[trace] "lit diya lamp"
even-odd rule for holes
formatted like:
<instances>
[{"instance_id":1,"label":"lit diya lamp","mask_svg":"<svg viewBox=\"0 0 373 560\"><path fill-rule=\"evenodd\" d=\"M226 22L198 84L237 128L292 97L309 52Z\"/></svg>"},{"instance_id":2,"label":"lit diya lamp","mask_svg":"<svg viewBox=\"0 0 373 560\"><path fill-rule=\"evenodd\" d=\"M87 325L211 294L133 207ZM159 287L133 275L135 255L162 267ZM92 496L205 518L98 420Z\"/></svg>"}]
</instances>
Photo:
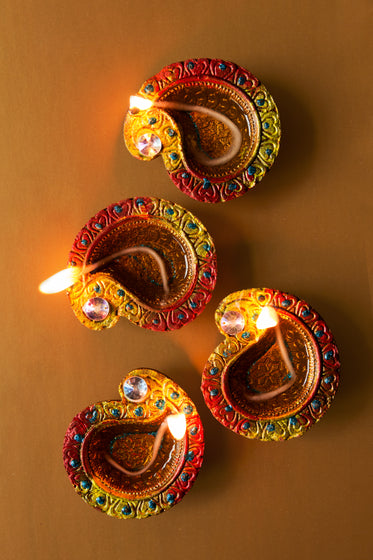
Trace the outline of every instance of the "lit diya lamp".
<instances>
[{"instance_id":1,"label":"lit diya lamp","mask_svg":"<svg viewBox=\"0 0 373 560\"><path fill-rule=\"evenodd\" d=\"M192 213L177 205L161 199L145 197L123 200L102 210L85 225L75 239L69 258L69 266L41 284L39 288L43 293L54 293L66 289L74 312L83 325L95 330L100 330L113 326L121 316L142 327L161 331L180 328L201 313L211 297L216 281L216 256L213 242L205 227Z\"/></svg>"},{"instance_id":2,"label":"lit diya lamp","mask_svg":"<svg viewBox=\"0 0 373 560\"><path fill-rule=\"evenodd\" d=\"M75 417L66 432L63 449L64 464L74 488L88 504L109 515L121 519L142 518L161 513L179 502L192 486L202 464L204 448L203 426L194 404L183 390L169 378L152 369L137 369L128 374L119 386L121 400L103 401L88 407Z\"/></svg>"},{"instance_id":3,"label":"lit diya lamp","mask_svg":"<svg viewBox=\"0 0 373 560\"><path fill-rule=\"evenodd\" d=\"M217 59L193 59L169 65L142 85L137 95L131 97L129 110L124 123L124 139L130 154L147 162L160 155L172 180L181 191L199 201L208 202L226 201L242 195L259 181L271 167L278 153L281 132L278 111L272 97L258 79L249 72L233 63Z\"/></svg>"},{"instance_id":4,"label":"lit diya lamp","mask_svg":"<svg viewBox=\"0 0 373 560\"><path fill-rule=\"evenodd\" d=\"M320 316L305 302L292 295L269 289L253 289L232 293L223 300L216 311L215 318L219 330L226 338L210 356L204 370L201 388L207 405L216 419L228 428L244 436L265 441L273 440L278 441L300 436L311 426L320 419L330 406L339 383L339 355L332 334Z\"/></svg>"}]
</instances>

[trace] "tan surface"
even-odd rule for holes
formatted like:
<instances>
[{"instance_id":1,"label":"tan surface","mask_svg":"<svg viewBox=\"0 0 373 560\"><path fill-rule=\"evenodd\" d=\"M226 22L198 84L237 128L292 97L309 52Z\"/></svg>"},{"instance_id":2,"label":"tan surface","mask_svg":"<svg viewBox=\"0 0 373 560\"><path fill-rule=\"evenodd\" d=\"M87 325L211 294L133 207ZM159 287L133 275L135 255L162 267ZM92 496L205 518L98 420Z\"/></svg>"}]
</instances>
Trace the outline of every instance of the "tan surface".
<instances>
[{"instance_id":1,"label":"tan surface","mask_svg":"<svg viewBox=\"0 0 373 560\"><path fill-rule=\"evenodd\" d=\"M2 425L3 431L1 508L3 521L2 556L5 560L117 558L239 559L249 558L365 560L372 557L371 521L372 485L372 327L371 168L372 138L369 130L371 29L372 4L368 1L190 1L166 0L162 2L3 0L0 10L1 109L2 307ZM213 300L198 321L173 334L145 332L123 320L110 331L98 334L83 328L74 317L64 295L40 296L37 291L38 282L64 266L74 237L88 218L111 202L133 195L156 195L178 202L196 213L215 238L219 259L219 280ZM168 63L194 56L222 57L240 64L259 76L277 100L283 125L283 141L278 160L267 179L243 198L220 206L202 205L181 194L168 179L161 160L145 165L130 156L123 145L121 129L128 98L143 81ZM341 389L328 415L302 439L282 444L263 444L238 437L218 424L204 405L198 385L205 360L220 339L213 322L214 308L225 295L237 289L262 285L289 291L308 301L324 317L338 341L343 361ZM206 457L198 482L182 502L166 514L143 521L119 521L96 512L76 496L62 466L61 449L64 433L73 416L91 402L117 397L117 384L126 371L143 366L153 367L171 376L186 389L198 406L206 431Z\"/></svg>"}]
</instances>

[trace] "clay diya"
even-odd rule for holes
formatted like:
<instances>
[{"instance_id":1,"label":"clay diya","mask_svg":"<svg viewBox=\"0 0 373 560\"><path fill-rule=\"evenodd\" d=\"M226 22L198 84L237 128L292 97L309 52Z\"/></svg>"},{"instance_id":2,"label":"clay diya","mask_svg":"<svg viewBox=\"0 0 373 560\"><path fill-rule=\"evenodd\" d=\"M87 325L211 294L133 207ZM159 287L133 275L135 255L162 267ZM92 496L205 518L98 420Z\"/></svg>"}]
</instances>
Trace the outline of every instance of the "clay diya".
<instances>
[{"instance_id":1,"label":"clay diya","mask_svg":"<svg viewBox=\"0 0 373 560\"><path fill-rule=\"evenodd\" d=\"M94 216L82 229L75 239L69 258L69 267L41 284L41 291L49 293L67 289L72 308L78 319L90 329L99 330L113 326L121 316L142 327L162 331L179 328L200 314L210 299L216 282L216 255L212 239L203 225L192 213L177 205L161 199L144 197L127 199L111 205ZM62 284L55 285L62 278Z\"/></svg>"},{"instance_id":2,"label":"clay diya","mask_svg":"<svg viewBox=\"0 0 373 560\"><path fill-rule=\"evenodd\" d=\"M217 327L225 339L210 356L204 369L201 387L206 404L216 419L228 428L243 436L264 441L283 440L300 436L322 417L331 404L339 383L339 355L332 334L320 316L305 302L292 295L269 289L252 289L233 293L226 297L219 306L215 315Z\"/></svg>"},{"instance_id":3,"label":"clay diya","mask_svg":"<svg viewBox=\"0 0 373 560\"><path fill-rule=\"evenodd\" d=\"M218 59L189 59L167 66L154 76L144 82L136 96L132 97L124 125L124 137L126 145L132 155L144 161L149 161L160 155L172 180L181 191L195 199L204 202L215 202L226 201L242 195L260 181L271 167L278 153L280 138L280 122L277 108L270 94L255 76L236 64Z\"/></svg>"},{"instance_id":4,"label":"clay diya","mask_svg":"<svg viewBox=\"0 0 373 560\"><path fill-rule=\"evenodd\" d=\"M119 386L121 400L102 401L88 407L75 417L66 432L63 449L64 466L75 489L85 502L108 515L122 519L143 518L161 513L178 503L191 488L202 464L204 448L203 428L194 404L183 390L169 378L151 369L137 369L128 374Z\"/></svg>"}]
</instances>

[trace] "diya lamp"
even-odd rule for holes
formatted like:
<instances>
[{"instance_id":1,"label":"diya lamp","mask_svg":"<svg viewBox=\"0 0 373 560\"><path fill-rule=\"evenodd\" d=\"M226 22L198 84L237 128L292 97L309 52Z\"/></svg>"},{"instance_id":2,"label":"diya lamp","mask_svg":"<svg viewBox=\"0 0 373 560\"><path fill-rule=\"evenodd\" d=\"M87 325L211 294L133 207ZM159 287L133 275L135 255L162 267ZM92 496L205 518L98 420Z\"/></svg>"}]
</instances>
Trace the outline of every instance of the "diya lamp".
<instances>
[{"instance_id":1,"label":"diya lamp","mask_svg":"<svg viewBox=\"0 0 373 560\"><path fill-rule=\"evenodd\" d=\"M142 327L161 331L180 328L200 314L210 299L216 282L216 255L213 240L201 222L190 212L178 205L161 199L146 197L138 197L120 201L106 208L94 216L82 229L75 239L69 258L69 267L53 276L41 284L39 289L45 293L67 290L73 311L82 324L93 330L100 330L113 326L121 316Z\"/></svg>"},{"instance_id":2,"label":"diya lamp","mask_svg":"<svg viewBox=\"0 0 373 560\"><path fill-rule=\"evenodd\" d=\"M130 372L119 385L121 400L102 401L86 408L73 419L66 433L63 448L64 466L75 489L85 502L108 515L122 519L143 518L161 513L178 503L193 485L203 461L204 441L202 424L194 404L183 390L169 378L154 370L141 368Z\"/></svg>"},{"instance_id":3,"label":"diya lamp","mask_svg":"<svg viewBox=\"0 0 373 560\"><path fill-rule=\"evenodd\" d=\"M331 332L318 313L305 302L294 296L277 290L265 289L251 289L230 294L220 304L215 315L216 324L225 339L210 356L203 372L201 389L206 403L215 418L228 428L241 435L265 441L280 441L300 436L323 416L334 398L339 382L339 354Z\"/></svg>"},{"instance_id":4,"label":"diya lamp","mask_svg":"<svg viewBox=\"0 0 373 560\"><path fill-rule=\"evenodd\" d=\"M195 199L204 202L217 202L230 200L244 194L260 180L271 167L278 153L281 132L278 111L271 95L255 76L236 64L218 59L201 59L188 60L167 66L143 84L137 95L131 97L129 110L124 123L124 137L126 145L132 155L144 161L149 161L160 155L172 180L181 191Z\"/></svg>"}]
</instances>

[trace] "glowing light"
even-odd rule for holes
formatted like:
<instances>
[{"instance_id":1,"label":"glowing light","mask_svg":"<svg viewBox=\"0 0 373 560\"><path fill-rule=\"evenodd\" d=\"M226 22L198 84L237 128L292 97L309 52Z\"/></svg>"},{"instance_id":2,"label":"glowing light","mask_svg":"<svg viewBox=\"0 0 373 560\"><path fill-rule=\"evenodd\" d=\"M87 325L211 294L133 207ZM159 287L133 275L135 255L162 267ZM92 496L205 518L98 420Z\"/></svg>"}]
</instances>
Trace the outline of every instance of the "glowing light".
<instances>
[{"instance_id":1,"label":"glowing light","mask_svg":"<svg viewBox=\"0 0 373 560\"><path fill-rule=\"evenodd\" d=\"M184 437L186 430L186 419L184 413L179 413L181 414L170 415L166 418L167 424L170 432L175 439L180 440Z\"/></svg>"},{"instance_id":2,"label":"glowing light","mask_svg":"<svg viewBox=\"0 0 373 560\"><path fill-rule=\"evenodd\" d=\"M257 329L265 329L269 328L274 327L278 324L279 320L278 315L276 311L273 307L264 307L261 312L256 322Z\"/></svg>"},{"instance_id":3,"label":"glowing light","mask_svg":"<svg viewBox=\"0 0 373 560\"><path fill-rule=\"evenodd\" d=\"M130 109L134 109L143 110L149 109L153 104L154 103L150 100L139 96L130 96Z\"/></svg>"},{"instance_id":4,"label":"glowing light","mask_svg":"<svg viewBox=\"0 0 373 560\"><path fill-rule=\"evenodd\" d=\"M60 271L42 282L39 286L39 291L45 294L57 293L66 289L73 285L80 277L82 272L80 267L70 267Z\"/></svg>"}]
</instances>

